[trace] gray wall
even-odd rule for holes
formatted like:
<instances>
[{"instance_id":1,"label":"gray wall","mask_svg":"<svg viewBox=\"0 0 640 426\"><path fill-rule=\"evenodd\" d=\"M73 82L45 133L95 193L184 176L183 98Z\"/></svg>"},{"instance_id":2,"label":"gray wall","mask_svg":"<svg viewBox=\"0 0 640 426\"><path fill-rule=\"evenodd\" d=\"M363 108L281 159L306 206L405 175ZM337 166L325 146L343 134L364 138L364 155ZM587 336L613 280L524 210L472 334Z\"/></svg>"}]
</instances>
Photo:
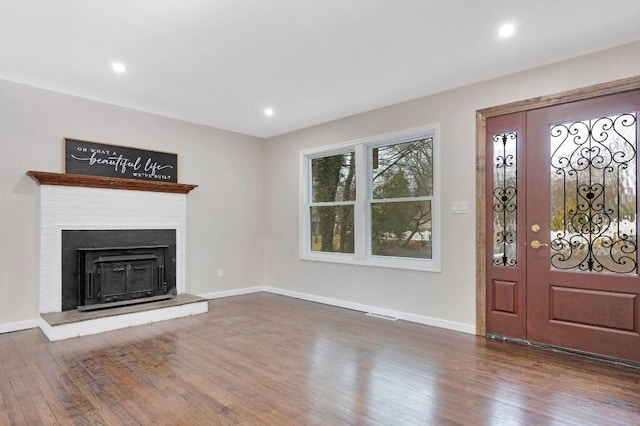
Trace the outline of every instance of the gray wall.
<instances>
[{"instance_id":1,"label":"gray wall","mask_svg":"<svg viewBox=\"0 0 640 426\"><path fill-rule=\"evenodd\" d=\"M268 209L265 245L265 285L337 300L374 306L435 319L475 325L475 112L479 109L636 75L640 74L640 42L625 46L423 98L306 129L268 140L267 148L265 197ZM441 165L442 195L441 200L442 252L441 273L419 272L298 260L299 150L337 143L436 122L440 122L442 141ZM469 201L469 215L450 214L452 201Z\"/></svg>"},{"instance_id":2,"label":"gray wall","mask_svg":"<svg viewBox=\"0 0 640 426\"><path fill-rule=\"evenodd\" d=\"M2 150L0 178L0 325L38 318L38 259L39 255L38 224L39 186L24 173L28 170L63 172L63 137L67 137L179 153L179 182L201 185L187 196L187 292L200 294L261 285L263 280L262 262L263 244L263 205L264 140L104 104L5 81L0 81L0 146ZM218 278L217 268L224 268L224 278Z\"/></svg>"},{"instance_id":3,"label":"gray wall","mask_svg":"<svg viewBox=\"0 0 640 426\"><path fill-rule=\"evenodd\" d=\"M431 318L471 325L475 323L475 113L478 109L640 74L640 42L424 98L265 140L108 105L0 80L0 146L3 152L0 177L0 326L35 319L38 315L38 185L24 174L28 170L63 172L62 140L63 136L179 153L180 182L201 185L188 196L187 251L187 290L195 295L265 285L322 297L385 308ZM442 125L442 273L432 273L304 261L298 260L299 150L436 122ZM452 201L467 200L471 208L468 215L451 215L450 209ZM217 278L217 268L224 268L224 278Z\"/></svg>"}]
</instances>

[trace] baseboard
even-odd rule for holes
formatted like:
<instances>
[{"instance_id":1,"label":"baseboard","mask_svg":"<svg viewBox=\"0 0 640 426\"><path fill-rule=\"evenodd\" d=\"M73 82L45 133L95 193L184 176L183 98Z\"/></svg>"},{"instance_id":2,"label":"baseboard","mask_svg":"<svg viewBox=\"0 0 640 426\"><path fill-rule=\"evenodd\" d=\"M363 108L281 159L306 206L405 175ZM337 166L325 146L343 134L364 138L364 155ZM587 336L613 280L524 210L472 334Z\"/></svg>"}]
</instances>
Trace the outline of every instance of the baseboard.
<instances>
[{"instance_id":1,"label":"baseboard","mask_svg":"<svg viewBox=\"0 0 640 426\"><path fill-rule=\"evenodd\" d=\"M268 286L256 286L245 288L201 294L198 296L208 299L214 299L235 296L260 292L266 292L299 299L348 309L392 317L407 321L451 330L471 334L475 334L475 325L414 314L368 305L345 301L338 299L331 298L274 287ZM43 324L37 319L29 320L10 323L0 324L0 334L15 331L39 327L47 328L48 324ZM65 336L59 335L55 335L57 341L60 337L65 338L68 336L65 332ZM46 330L53 334L53 330Z\"/></svg>"},{"instance_id":2,"label":"baseboard","mask_svg":"<svg viewBox=\"0 0 640 426\"><path fill-rule=\"evenodd\" d=\"M200 294L197 296L208 299L213 299L229 297L265 291L265 286L256 286L254 287L250 287L238 289L223 291Z\"/></svg>"},{"instance_id":3,"label":"baseboard","mask_svg":"<svg viewBox=\"0 0 640 426\"><path fill-rule=\"evenodd\" d=\"M271 293L295 298L349 309L364 312L382 315L420 324L427 325L470 334L475 334L476 330L474 325L436 318L392 310L375 306L368 305L345 301L338 299L331 298L293 291L276 287L264 286L263 291Z\"/></svg>"},{"instance_id":4,"label":"baseboard","mask_svg":"<svg viewBox=\"0 0 640 426\"><path fill-rule=\"evenodd\" d=\"M34 328L38 327L38 319L30 319L32 320L27 320L15 322L0 324L0 334L17 331Z\"/></svg>"}]
</instances>

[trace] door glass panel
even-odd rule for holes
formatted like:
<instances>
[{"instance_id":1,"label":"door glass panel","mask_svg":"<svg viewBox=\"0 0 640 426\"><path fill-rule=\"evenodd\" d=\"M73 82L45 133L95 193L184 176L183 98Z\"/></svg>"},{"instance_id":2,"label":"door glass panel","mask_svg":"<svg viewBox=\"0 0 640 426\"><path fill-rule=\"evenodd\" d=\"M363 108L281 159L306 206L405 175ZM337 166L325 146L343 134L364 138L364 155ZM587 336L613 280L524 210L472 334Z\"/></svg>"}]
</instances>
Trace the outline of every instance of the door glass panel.
<instances>
[{"instance_id":1,"label":"door glass panel","mask_svg":"<svg viewBox=\"0 0 640 426\"><path fill-rule=\"evenodd\" d=\"M517 132L493 135L493 242L493 265L515 267L517 263L517 252L516 241L517 233L517 175L516 171L517 161Z\"/></svg>"},{"instance_id":2,"label":"door glass panel","mask_svg":"<svg viewBox=\"0 0 640 426\"><path fill-rule=\"evenodd\" d=\"M637 199L636 186L637 118L634 112L607 117L555 124L550 129L551 154L551 227L550 260L552 268L563 270L573 270L597 272L636 273L637 265Z\"/></svg>"}]
</instances>

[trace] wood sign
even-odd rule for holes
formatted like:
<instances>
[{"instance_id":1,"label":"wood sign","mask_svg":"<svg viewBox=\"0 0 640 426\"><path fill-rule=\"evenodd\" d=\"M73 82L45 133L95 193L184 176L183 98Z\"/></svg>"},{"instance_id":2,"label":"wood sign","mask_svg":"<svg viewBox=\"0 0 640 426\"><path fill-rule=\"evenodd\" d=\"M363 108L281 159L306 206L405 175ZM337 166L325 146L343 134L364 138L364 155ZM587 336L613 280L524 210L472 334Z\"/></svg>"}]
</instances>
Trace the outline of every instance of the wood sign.
<instances>
[{"instance_id":1,"label":"wood sign","mask_svg":"<svg viewBox=\"0 0 640 426\"><path fill-rule=\"evenodd\" d=\"M177 183L177 154L145 150L65 138L65 173L86 175L135 179L170 182Z\"/></svg>"}]
</instances>

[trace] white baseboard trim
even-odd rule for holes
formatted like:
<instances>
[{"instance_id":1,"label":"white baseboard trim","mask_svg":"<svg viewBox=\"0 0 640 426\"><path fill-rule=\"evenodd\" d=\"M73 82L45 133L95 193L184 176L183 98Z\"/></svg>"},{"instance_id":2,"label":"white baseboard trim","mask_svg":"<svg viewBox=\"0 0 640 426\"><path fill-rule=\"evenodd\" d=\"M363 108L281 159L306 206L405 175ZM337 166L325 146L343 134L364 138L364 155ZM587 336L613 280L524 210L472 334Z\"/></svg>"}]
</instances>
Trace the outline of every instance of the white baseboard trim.
<instances>
[{"instance_id":1,"label":"white baseboard trim","mask_svg":"<svg viewBox=\"0 0 640 426\"><path fill-rule=\"evenodd\" d=\"M95 334L103 332L172 319L184 317L208 312L208 301L201 301L184 305L162 308L146 311L101 318L56 326L51 326L48 322L41 318L37 319L37 324L51 341L61 340L76 337Z\"/></svg>"},{"instance_id":2,"label":"white baseboard trim","mask_svg":"<svg viewBox=\"0 0 640 426\"><path fill-rule=\"evenodd\" d=\"M235 296L265 291L265 286L256 286L254 287L250 287L238 289L200 294L198 296L203 298L210 299L215 299Z\"/></svg>"},{"instance_id":3,"label":"white baseboard trim","mask_svg":"<svg viewBox=\"0 0 640 426\"><path fill-rule=\"evenodd\" d=\"M38 327L38 319L30 319L32 320L27 320L15 322L0 324L0 334L29 329Z\"/></svg>"},{"instance_id":4,"label":"white baseboard trim","mask_svg":"<svg viewBox=\"0 0 640 426\"><path fill-rule=\"evenodd\" d=\"M376 314L392 317L407 321L470 334L475 334L475 325L436 318L392 310L375 306L368 305L345 301L337 299L303 293L275 287L264 286L263 291L271 293L300 299L354 310L364 312L370 312Z\"/></svg>"},{"instance_id":5,"label":"white baseboard trim","mask_svg":"<svg viewBox=\"0 0 640 426\"><path fill-rule=\"evenodd\" d=\"M256 286L239 289L202 294L198 296L208 299L214 299L261 292L266 292L333 306L392 317L407 321L471 334L476 334L474 325L387 309L379 307L351 302L269 286ZM183 316L206 312L205 303L197 309L188 313L184 312L173 312L168 317L164 315L151 315L144 318L124 318L112 324L93 324L74 329L64 329L55 330L45 321L40 318L29 320L0 324L0 334L10 332L40 327L50 340L58 340L88 334L95 334L89 330L104 331L163 320L178 314L175 318Z\"/></svg>"}]
</instances>

